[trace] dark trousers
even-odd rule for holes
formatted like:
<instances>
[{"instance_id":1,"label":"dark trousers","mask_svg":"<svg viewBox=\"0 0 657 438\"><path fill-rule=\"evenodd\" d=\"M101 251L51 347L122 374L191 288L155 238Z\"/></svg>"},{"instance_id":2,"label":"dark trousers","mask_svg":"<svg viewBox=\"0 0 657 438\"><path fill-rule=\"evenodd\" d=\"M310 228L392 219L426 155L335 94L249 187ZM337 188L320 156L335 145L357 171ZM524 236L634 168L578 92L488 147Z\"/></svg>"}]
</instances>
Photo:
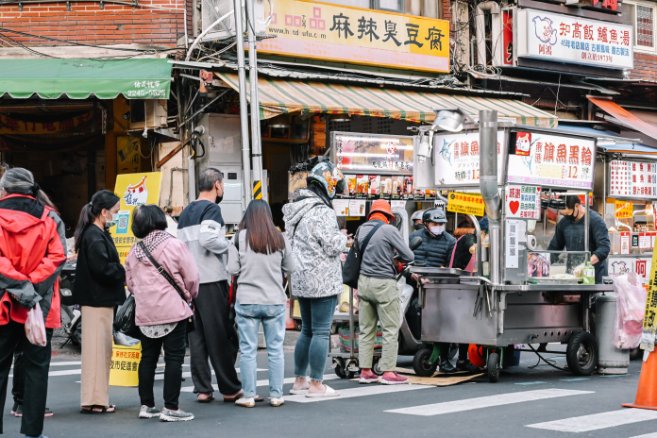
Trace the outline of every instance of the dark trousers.
<instances>
[{"instance_id":1,"label":"dark trousers","mask_svg":"<svg viewBox=\"0 0 657 438\"><path fill-rule=\"evenodd\" d=\"M51 356L51 344L52 330L46 330L48 342L45 347L40 347L30 344L25 335L24 325L12 322L6 325L0 326L0 412L4 412L9 372L15 351L23 351L22 360L17 364L24 372L23 401L23 412L21 428L20 432L30 436L37 436L42 435L47 393L48 381L48 374ZM2 433L2 418L0 414L0 433Z\"/></svg>"},{"instance_id":2,"label":"dark trousers","mask_svg":"<svg viewBox=\"0 0 657 438\"><path fill-rule=\"evenodd\" d=\"M154 339L144 336L140 336L142 351L142 355L139 367L139 393L141 404L151 407L155 407L154 392L153 388L155 372L162 347L164 348L165 369L163 391L165 409L177 410L182 378L182 368L186 347L186 331L187 321L183 320L178 323L175 329L163 337Z\"/></svg>"},{"instance_id":3,"label":"dark trousers","mask_svg":"<svg viewBox=\"0 0 657 438\"><path fill-rule=\"evenodd\" d=\"M24 394L24 384L25 378L22 360L23 356L22 351L16 351L14 355L14 365L13 374L12 391L13 399L15 403L21 405L23 402Z\"/></svg>"},{"instance_id":4,"label":"dark trousers","mask_svg":"<svg viewBox=\"0 0 657 438\"><path fill-rule=\"evenodd\" d=\"M206 393L210 394L213 392L211 371L208 362L209 358L215 373L220 392L225 395L231 395L240 391L241 387L235 368L238 349L238 337L233 322L229 319L228 288L226 280L220 282L201 284L198 296L195 301L195 328L189 335L191 359L191 372L195 393Z\"/></svg>"}]
</instances>

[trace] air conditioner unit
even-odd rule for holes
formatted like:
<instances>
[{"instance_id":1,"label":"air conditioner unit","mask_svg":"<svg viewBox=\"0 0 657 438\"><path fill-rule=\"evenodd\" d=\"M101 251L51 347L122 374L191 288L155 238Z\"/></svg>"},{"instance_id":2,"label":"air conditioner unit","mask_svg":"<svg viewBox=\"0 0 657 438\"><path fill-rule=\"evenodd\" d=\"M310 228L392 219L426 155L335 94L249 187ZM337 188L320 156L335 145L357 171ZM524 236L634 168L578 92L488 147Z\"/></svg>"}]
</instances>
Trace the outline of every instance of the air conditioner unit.
<instances>
[{"instance_id":1,"label":"air conditioner unit","mask_svg":"<svg viewBox=\"0 0 657 438\"><path fill-rule=\"evenodd\" d=\"M233 0L197 0L200 2L201 14L201 23L202 31L204 31L221 17L233 10ZM235 36L235 19L232 15L226 18L212 29L204 36L203 41L210 41L226 39ZM264 14L264 5L262 0L245 0L248 1L255 1L254 6L254 12L257 18L255 23L256 33L260 34L265 31L266 16L263 20ZM243 11L243 29L246 29L246 13Z\"/></svg>"},{"instance_id":2,"label":"air conditioner unit","mask_svg":"<svg viewBox=\"0 0 657 438\"><path fill-rule=\"evenodd\" d=\"M147 100L130 100L130 113L129 111L130 130L149 128L158 128L167 126L167 100L158 100L151 99Z\"/></svg>"}]
</instances>

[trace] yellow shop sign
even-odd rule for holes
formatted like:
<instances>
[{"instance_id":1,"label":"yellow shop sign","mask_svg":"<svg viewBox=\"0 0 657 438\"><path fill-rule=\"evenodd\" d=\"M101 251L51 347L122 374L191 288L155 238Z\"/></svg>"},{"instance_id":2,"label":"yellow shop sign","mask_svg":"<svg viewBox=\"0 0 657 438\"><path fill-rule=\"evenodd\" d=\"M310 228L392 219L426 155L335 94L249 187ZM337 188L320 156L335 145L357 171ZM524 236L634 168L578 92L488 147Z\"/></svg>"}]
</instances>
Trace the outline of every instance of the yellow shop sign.
<instances>
[{"instance_id":1,"label":"yellow shop sign","mask_svg":"<svg viewBox=\"0 0 657 438\"><path fill-rule=\"evenodd\" d=\"M265 32L276 37L263 40L257 47L259 52L285 56L385 67L433 72L450 72L449 54L450 46L449 21L360 8L296 0L272 0L264 4L266 18L272 15Z\"/></svg>"}]
</instances>

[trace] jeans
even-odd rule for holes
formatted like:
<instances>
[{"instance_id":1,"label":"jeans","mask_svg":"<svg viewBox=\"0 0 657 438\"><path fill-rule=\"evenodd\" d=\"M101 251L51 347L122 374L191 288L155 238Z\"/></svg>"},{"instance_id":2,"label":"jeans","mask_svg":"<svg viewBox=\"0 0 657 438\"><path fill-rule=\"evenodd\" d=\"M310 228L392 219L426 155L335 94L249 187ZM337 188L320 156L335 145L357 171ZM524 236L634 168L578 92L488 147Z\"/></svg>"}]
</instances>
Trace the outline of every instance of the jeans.
<instances>
[{"instance_id":1,"label":"jeans","mask_svg":"<svg viewBox=\"0 0 657 438\"><path fill-rule=\"evenodd\" d=\"M285 333L285 305L277 305L241 304L237 303L235 307L240 343L240 365L242 385L244 392L244 397L252 397L256 396L257 364L256 356L258 345L258 329L262 322L268 357L268 369L270 398L281 398L283 393L284 371L284 359L283 344Z\"/></svg>"},{"instance_id":2,"label":"jeans","mask_svg":"<svg viewBox=\"0 0 657 438\"><path fill-rule=\"evenodd\" d=\"M0 326L0 413L5 413L4 409L9 371L15 351L23 351L23 357L18 365L22 367L24 375L23 392L23 413L20 433L31 436L37 436L42 435L48 385L48 374L51 356L51 345L52 329L46 329L47 345L43 347L33 345L26 339L24 325L11 321L7 324ZM3 431L2 422L2 415L0 414L0 435Z\"/></svg>"},{"instance_id":3,"label":"jeans","mask_svg":"<svg viewBox=\"0 0 657 438\"><path fill-rule=\"evenodd\" d=\"M156 368L162 347L164 348L165 369L163 391L165 408L177 411L182 378L182 368L186 347L186 332L187 320L179 322L173 331L160 338L149 338L142 335L140 338L142 346L142 355L138 370L139 382L139 393L141 405L145 405L151 407L155 407L154 392L153 388Z\"/></svg>"},{"instance_id":4,"label":"jeans","mask_svg":"<svg viewBox=\"0 0 657 438\"><path fill-rule=\"evenodd\" d=\"M302 330L295 347L295 376L300 377L305 377L310 366L309 378L316 381L322 381L329 349L330 328L338 299L337 295L323 298L298 298L300 306L302 325Z\"/></svg>"}]
</instances>

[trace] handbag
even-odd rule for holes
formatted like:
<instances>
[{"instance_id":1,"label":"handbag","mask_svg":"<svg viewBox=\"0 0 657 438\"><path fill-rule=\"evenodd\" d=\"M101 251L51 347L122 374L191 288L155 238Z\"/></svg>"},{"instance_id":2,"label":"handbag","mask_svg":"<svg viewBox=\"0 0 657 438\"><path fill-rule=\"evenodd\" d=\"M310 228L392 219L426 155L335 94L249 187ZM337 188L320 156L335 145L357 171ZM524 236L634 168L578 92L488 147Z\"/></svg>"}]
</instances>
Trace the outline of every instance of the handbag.
<instances>
[{"instance_id":1,"label":"handbag","mask_svg":"<svg viewBox=\"0 0 657 438\"><path fill-rule=\"evenodd\" d=\"M358 232L356 235L354 242L349 251L342 270L343 283L355 290L358 286L358 280L360 276L360 272L363 255L370 240L374 234L383 224L383 222L378 222L364 239L362 249L359 248L358 237Z\"/></svg>"},{"instance_id":2,"label":"handbag","mask_svg":"<svg viewBox=\"0 0 657 438\"><path fill-rule=\"evenodd\" d=\"M123 303L118 308L114 320L114 329L134 338L138 337L140 333L135 321L136 309L134 296L130 294Z\"/></svg>"},{"instance_id":3,"label":"handbag","mask_svg":"<svg viewBox=\"0 0 657 438\"><path fill-rule=\"evenodd\" d=\"M156 269L171 285L179 294L182 299L186 302L185 298L184 293L180 287L166 270L155 260L143 241L138 243L139 246ZM192 315L187 321L187 332L190 332L194 330L194 320ZM190 309L194 310L192 305L190 303Z\"/></svg>"}]
</instances>

